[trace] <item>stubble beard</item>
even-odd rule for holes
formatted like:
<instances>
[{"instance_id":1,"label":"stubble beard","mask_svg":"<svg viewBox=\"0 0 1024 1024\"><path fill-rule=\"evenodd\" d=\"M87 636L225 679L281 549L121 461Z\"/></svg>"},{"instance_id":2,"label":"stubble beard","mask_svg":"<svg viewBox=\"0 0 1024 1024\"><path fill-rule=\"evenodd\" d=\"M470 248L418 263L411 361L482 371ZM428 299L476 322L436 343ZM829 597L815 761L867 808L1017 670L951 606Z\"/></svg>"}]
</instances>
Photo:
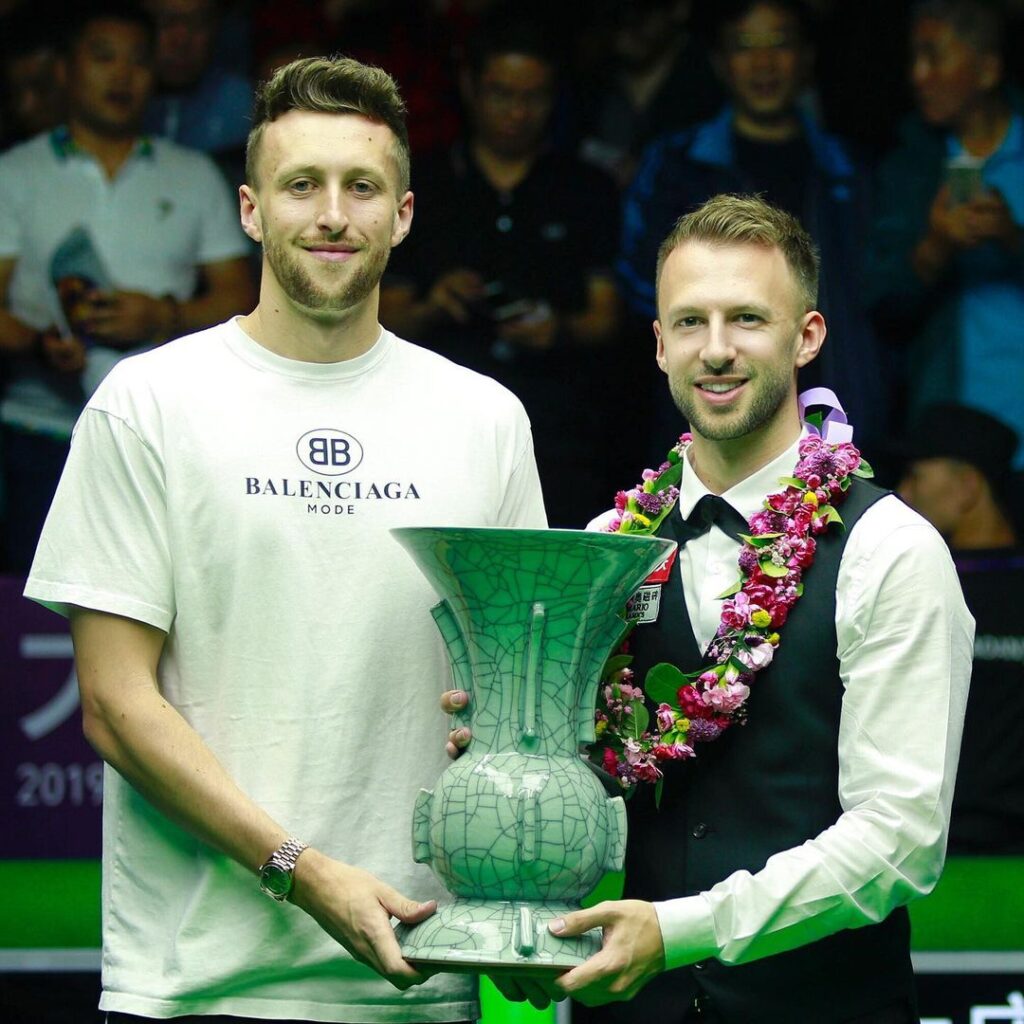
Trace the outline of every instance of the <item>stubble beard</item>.
<instances>
[{"instance_id":1,"label":"stubble beard","mask_svg":"<svg viewBox=\"0 0 1024 1024\"><path fill-rule=\"evenodd\" d=\"M322 313L342 313L360 304L372 293L382 278L390 253L390 247L368 245L360 251L360 264L334 289L321 287L301 265L298 258L287 251L285 247L273 238L265 237L263 241L264 255L279 284L292 301L302 307Z\"/></svg>"},{"instance_id":2,"label":"stubble beard","mask_svg":"<svg viewBox=\"0 0 1024 1024\"><path fill-rule=\"evenodd\" d=\"M674 403L692 429L702 437L714 441L731 441L752 434L774 418L789 396L792 378L789 369L780 371L773 367L748 377L745 387L751 392L748 406L744 409L723 411L717 414L699 406L692 380L679 380L670 376L669 387Z\"/></svg>"}]
</instances>

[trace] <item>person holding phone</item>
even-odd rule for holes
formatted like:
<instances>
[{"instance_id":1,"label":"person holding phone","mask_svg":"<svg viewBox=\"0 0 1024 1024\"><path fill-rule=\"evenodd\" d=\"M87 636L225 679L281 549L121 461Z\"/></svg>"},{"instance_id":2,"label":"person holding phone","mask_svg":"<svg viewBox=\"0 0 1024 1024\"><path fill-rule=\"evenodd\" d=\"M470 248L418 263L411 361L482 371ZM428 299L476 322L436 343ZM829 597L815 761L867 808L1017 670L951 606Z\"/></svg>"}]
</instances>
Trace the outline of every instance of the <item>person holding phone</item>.
<instances>
[{"instance_id":1,"label":"person holding phone","mask_svg":"<svg viewBox=\"0 0 1024 1024\"><path fill-rule=\"evenodd\" d=\"M959 401L1003 418L1019 433L1024 432L1024 408L1015 394L1015 383L1024 378L1024 350L1019 333L1024 307L1024 117L1004 87L1003 21L995 6L972 0L929 0L915 8L911 29L911 79L918 113L907 122L903 143L883 161L878 180L877 210L866 270L868 299L885 334L894 343L911 339L906 361L911 413L934 401ZM1024 469L1024 454L1018 454L1014 467Z\"/></svg>"}]
</instances>

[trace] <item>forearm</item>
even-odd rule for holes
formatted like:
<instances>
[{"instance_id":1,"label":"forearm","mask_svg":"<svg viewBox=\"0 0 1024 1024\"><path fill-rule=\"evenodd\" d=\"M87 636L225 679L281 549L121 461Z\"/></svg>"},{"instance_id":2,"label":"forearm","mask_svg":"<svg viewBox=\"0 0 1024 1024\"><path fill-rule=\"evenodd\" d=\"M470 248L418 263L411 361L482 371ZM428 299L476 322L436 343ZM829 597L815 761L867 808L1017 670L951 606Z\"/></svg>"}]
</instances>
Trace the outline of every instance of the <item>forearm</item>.
<instances>
[{"instance_id":1,"label":"forearm","mask_svg":"<svg viewBox=\"0 0 1024 1024\"><path fill-rule=\"evenodd\" d=\"M941 237L930 231L916 244L910 255L910 262L914 273L922 284L929 286L936 284L946 271L953 255L953 247Z\"/></svg>"},{"instance_id":2,"label":"forearm","mask_svg":"<svg viewBox=\"0 0 1024 1024\"><path fill-rule=\"evenodd\" d=\"M97 697L83 701L83 721L86 737L102 758L167 817L203 841L226 854L254 872L289 834L241 791L199 735L158 691L153 679L125 679L122 686L129 700L119 699L115 707Z\"/></svg>"},{"instance_id":3,"label":"forearm","mask_svg":"<svg viewBox=\"0 0 1024 1024\"><path fill-rule=\"evenodd\" d=\"M39 331L15 317L4 308L0 307L0 352L15 354L30 352L35 344Z\"/></svg>"}]
</instances>

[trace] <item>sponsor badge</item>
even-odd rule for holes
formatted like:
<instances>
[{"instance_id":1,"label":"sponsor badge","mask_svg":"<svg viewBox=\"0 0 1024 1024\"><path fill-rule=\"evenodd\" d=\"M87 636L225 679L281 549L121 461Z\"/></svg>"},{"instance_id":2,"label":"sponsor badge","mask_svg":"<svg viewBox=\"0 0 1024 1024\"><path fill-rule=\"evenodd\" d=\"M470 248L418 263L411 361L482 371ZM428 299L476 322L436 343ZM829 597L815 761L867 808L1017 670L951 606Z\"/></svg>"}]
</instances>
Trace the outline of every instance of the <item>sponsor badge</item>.
<instances>
[{"instance_id":1,"label":"sponsor badge","mask_svg":"<svg viewBox=\"0 0 1024 1024\"><path fill-rule=\"evenodd\" d=\"M674 548L663 562L653 570L644 582L634 593L627 603L625 617L627 621L643 624L651 623L657 620L660 609L660 602L663 586L671 577L671 573L679 548Z\"/></svg>"}]
</instances>

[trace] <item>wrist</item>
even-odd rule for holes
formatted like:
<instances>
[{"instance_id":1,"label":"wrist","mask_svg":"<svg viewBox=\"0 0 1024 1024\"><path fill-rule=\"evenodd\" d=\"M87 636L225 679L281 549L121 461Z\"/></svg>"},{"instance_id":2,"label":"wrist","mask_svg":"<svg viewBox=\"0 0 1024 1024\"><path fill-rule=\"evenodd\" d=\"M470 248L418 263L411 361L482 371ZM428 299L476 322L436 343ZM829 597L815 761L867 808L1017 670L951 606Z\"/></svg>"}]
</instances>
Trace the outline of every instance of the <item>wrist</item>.
<instances>
[{"instance_id":1,"label":"wrist","mask_svg":"<svg viewBox=\"0 0 1024 1024\"><path fill-rule=\"evenodd\" d=\"M158 333L165 340L173 339L183 333L183 312L182 305L176 297L170 294L166 294L160 297L162 325Z\"/></svg>"}]
</instances>

